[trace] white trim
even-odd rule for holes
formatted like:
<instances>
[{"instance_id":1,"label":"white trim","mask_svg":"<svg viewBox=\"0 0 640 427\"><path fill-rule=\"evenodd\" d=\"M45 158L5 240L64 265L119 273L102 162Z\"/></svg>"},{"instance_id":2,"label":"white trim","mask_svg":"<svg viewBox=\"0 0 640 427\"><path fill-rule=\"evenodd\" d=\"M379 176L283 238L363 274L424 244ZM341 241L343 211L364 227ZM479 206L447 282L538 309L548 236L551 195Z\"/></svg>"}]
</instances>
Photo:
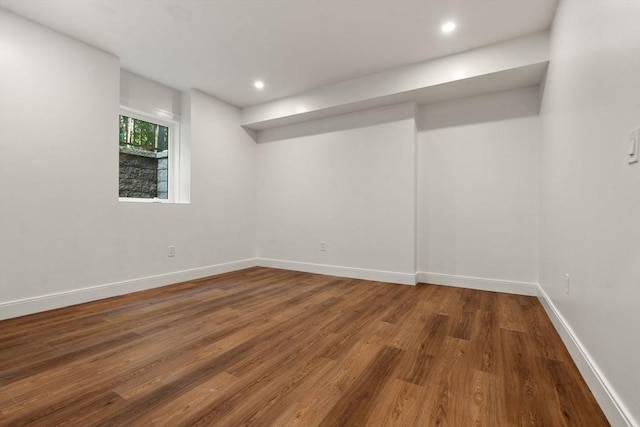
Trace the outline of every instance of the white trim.
<instances>
[{"instance_id":1,"label":"white trim","mask_svg":"<svg viewBox=\"0 0 640 427\"><path fill-rule=\"evenodd\" d=\"M429 272L418 272L416 275L419 283L427 283L482 290L532 296L538 296L538 283L529 282L511 281L507 280L456 275L445 274Z\"/></svg>"},{"instance_id":2,"label":"white trim","mask_svg":"<svg viewBox=\"0 0 640 427\"><path fill-rule=\"evenodd\" d=\"M176 203L181 203L180 187L179 180L181 176L180 167L181 139L181 125L179 117L163 110L157 110L153 112L146 112L121 105L120 108L120 115L167 127L168 129L168 139L167 192L167 199L162 202L171 204ZM119 197L119 201L140 202L154 201L154 199L128 198Z\"/></svg>"},{"instance_id":3,"label":"white trim","mask_svg":"<svg viewBox=\"0 0 640 427\"><path fill-rule=\"evenodd\" d=\"M631 413L622 402L612 386L603 374L569 324L544 290L538 285L538 298L543 306L588 386L612 426L627 427L640 426L638 422L633 420Z\"/></svg>"},{"instance_id":4,"label":"white trim","mask_svg":"<svg viewBox=\"0 0 640 427\"><path fill-rule=\"evenodd\" d=\"M272 259L258 258L257 263L258 266L282 269L334 276L353 278L365 280L384 282L414 286L416 283L415 278L415 274L358 268L331 265L319 264Z\"/></svg>"},{"instance_id":5,"label":"white trim","mask_svg":"<svg viewBox=\"0 0 640 427\"><path fill-rule=\"evenodd\" d=\"M180 123L180 117L164 110L158 109L152 112L131 108L122 104L120 106L120 111L129 117L169 127Z\"/></svg>"},{"instance_id":6,"label":"white trim","mask_svg":"<svg viewBox=\"0 0 640 427\"><path fill-rule=\"evenodd\" d=\"M34 313L115 296L201 278L248 268L256 266L256 258L248 259L202 267L146 277L83 288L0 303L0 320Z\"/></svg>"},{"instance_id":7,"label":"white trim","mask_svg":"<svg viewBox=\"0 0 640 427\"><path fill-rule=\"evenodd\" d=\"M175 203L165 199L160 199L156 197L152 198L139 198L123 197L119 197L119 201L122 202L148 203L153 203L170 204Z\"/></svg>"}]
</instances>

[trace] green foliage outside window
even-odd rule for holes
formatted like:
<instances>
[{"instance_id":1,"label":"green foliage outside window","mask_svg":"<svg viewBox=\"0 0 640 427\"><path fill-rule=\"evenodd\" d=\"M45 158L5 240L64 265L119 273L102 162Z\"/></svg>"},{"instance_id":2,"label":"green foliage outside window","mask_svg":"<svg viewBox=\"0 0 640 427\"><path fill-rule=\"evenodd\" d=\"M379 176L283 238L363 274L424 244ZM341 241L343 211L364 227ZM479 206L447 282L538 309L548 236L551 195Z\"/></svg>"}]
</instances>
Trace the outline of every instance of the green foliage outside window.
<instances>
[{"instance_id":1,"label":"green foliage outside window","mask_svg":"<svg viewBox=\"0 0 640 427\"><path fill-rule=\"evenodd\" d=\"M168 127L152 123L142 120L120 115L119 120L119 143L121 147L131 148L136 149L154 152L160 152L168 149L168 144L169 134Z\"/></svg>"}]
</instances>

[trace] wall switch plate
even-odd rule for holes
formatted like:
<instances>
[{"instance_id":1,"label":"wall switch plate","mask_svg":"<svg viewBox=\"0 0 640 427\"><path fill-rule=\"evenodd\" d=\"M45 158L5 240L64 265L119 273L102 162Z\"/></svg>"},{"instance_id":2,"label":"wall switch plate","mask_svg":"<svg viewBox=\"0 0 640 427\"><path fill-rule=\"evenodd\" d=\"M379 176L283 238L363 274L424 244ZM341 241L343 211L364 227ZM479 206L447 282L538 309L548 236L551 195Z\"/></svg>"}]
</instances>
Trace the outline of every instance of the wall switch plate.
<instances>
[{"instance_id":1,"label":"wall switch plate","mask_svg":"<svg viewBox=\"0 0 640 427\"><path fill-rule=\"evenodd\" d=\"M175 255L175 246L168 246L168 257L174 257Z\"/></svg>"},{"instance_id":2,"label":"wall switch plate","mask_svg":"<svg viewBox=\"0 0 640 427\"><path fill-rule=\"evenodd\" d=\"M320 251L326 251L326 243L325 241L321 241L320 244Z\"/></svg>"},{"instance_id":3,"label":"wall switch plate","mask_svg":"<svg viewBox=\"0 0 640 427\"><path fill-rule=\"evenodd\" d=\"M570 293L570 275L567 273L565 273L565 281L566 279L565 286L565 292L568 296Z\"/></svg>"},{"instance_id":4,"label":"wall switch plate","mask_svg":"<svg viewBox=\"0 0 640 427\"><path fill-rule=\"evenodd\" d=\"M629 133L628 144L628 152L627 150L628 158L628 164L636 163L639 161L640 143L640 128L636 128Z\"/></svg>"}]
</instances>

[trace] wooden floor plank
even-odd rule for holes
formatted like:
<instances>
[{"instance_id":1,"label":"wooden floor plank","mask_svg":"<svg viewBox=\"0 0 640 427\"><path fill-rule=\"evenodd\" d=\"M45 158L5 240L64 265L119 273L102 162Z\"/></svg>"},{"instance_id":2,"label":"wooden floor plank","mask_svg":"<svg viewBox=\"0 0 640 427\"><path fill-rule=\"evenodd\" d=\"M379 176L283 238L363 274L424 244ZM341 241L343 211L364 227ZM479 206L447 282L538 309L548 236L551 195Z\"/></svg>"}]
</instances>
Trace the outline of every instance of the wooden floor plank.
<instances>
[{"instance_id":1,"label":"wooden floor plank","mask_svg":"<svg viewBox=\"0 0 640 427\"><path fill-rule=\"evenodd\" d=\"M99 425L322 426L580 426L596 427L609 425L537 298L424 284L413 287L258 267L0 322L0 426Z\"/></svg>"},{"instance_id":2,"label":"wooden floor plank","mask_svg":"<svg viewBox=\"0 0 640 427\"><path fill-rule=\"evenodd\" d=\"M420 386L395 379L386 387L370 417L368 424L372 426L379 426L400 427L411 426L416 418L421 404L420 397L424 388Z\"/></svg>"},{"instance_id":3,"label":"wooden floor plank","mask_svg":"<svg viewBox=\"0 0 640 427\"><path fill-rule=\"evenodd\" d=\"M323 427L338 427L346 425L365 425L379 396L391 378L403 350L393 347L385 346L378 353L375 358L365 369L360 377L346 391L338 403L331 408L319 425Z\"/></svg>"}]
</instances>

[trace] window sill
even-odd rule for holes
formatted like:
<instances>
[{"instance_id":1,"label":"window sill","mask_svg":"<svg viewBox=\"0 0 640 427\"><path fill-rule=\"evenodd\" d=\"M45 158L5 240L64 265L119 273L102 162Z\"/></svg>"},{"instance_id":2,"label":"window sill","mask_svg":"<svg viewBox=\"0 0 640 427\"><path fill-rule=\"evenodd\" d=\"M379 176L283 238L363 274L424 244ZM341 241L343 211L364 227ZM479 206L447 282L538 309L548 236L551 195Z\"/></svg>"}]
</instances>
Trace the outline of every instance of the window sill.
<instances>
[{"instance_id":1,"label":"window sill","mask_svg":"<svg viewBox=\"0 0 640 427\"><path fill-rule=\"evenodd\" d=\"M118 197L119 202L136 203L159 204L189 204L185 202L170 201L172 200L153 198L155 199L145 198L138 198Z\"/></svg>"}]
</instances>

